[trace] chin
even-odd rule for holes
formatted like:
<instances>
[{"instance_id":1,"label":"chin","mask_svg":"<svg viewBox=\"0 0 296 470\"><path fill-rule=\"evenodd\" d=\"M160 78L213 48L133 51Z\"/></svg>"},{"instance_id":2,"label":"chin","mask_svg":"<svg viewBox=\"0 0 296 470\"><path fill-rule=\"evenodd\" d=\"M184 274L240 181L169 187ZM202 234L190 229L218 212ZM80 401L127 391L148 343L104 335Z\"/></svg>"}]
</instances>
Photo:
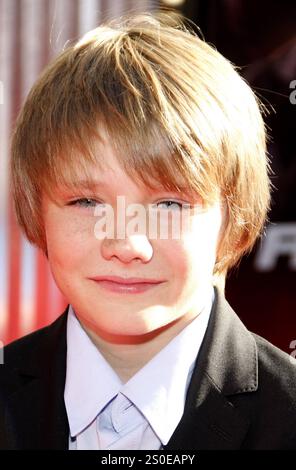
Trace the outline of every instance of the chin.
<instances>
[{"instance_id":1,"label":"chin","mask_svg":"<svg viewBox=\"0 0 296 470\"><path fill-rule=\"evenodd\" d=\"M121 324L119 327L118 323L114 328L110 328L110 324L108 330L106 329L106 333L112 335L117 336L123 338L137 339L141 340L150 339L149 337L157 334L163 327L163 325L156 326L154 325L142 324L137 325L133 324L134 325L127 325Z\"/></svg>"}]
</instances>

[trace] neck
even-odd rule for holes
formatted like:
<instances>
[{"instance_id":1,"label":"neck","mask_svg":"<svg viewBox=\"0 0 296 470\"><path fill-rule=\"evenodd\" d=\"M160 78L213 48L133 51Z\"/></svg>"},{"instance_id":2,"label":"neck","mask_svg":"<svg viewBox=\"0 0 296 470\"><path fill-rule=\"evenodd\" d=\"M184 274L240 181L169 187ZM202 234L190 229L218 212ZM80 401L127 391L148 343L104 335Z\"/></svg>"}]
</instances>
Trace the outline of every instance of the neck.
<instances>
[{"instance_id":1,"label":"neck","mask_svg":"<svg viewBox=\"0 0 296 470\"><path fill-rule=\"evenodd\" d=\"M198 315L188 314L159 329L141 336L126 336L116 337L109 335L105 335L99 334L87 325L82 324L83 328L109 364L117 374L124 384L143 367L192 321Z\"/></svg>"}]
</instances>

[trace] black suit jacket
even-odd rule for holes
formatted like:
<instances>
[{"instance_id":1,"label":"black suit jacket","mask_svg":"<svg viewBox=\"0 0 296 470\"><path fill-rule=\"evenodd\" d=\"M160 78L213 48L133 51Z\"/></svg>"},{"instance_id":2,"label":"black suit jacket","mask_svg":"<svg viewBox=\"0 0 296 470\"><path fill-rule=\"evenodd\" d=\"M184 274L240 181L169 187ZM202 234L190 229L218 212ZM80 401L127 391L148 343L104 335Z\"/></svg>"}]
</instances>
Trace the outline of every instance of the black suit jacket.
<instances>
[{"instance_id":1,"label":"black suit jacket","mask_svg":"<svg viewBox=\"0 0 296 470\"><path fill-rule=\"evenodd\" d=\"M296 366L291 363L289 356L256 335L248 331L231 308L221 293L217 292L207 330L199 354L188 391L183 416L165 449L172 450L232 449L296 449ZM0 365L0 449L67 449L69 430L63 395L66 371L66 311L53 324L8 345L4 351L4 365ZM102 388L105 381L102 376Z\"/></svg>"}]
</instances>

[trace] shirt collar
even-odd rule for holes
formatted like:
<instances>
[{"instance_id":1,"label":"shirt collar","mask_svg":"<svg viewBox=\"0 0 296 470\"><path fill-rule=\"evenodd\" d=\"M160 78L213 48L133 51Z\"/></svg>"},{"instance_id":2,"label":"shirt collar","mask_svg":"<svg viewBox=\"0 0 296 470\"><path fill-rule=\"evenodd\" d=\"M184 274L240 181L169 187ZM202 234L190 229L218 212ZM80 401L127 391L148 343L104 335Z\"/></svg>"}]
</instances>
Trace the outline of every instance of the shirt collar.
<instances>
[{"instance_id":1,"label":"shirt collar","mask_svg":"<svg viewBox=\"0 0 296 470\"><path fill-rule=\"evenodd\" d=\"M64 398L69 422L71 437L76 436L86 428L96 417L105 406L120 392L128 398L140 410L163 444L166 445L183 414L187 390L193 369L208 323L214 296L214 291L211 287L206 305L202 312L124 385L115 372L91 340L80 324L71 305L69 309L67 328L67 368Z\"/></svg>"},{"instance_id":2,"label":"shirt collar","mask_svg":"<svg viewBox=\"0 0 296 470\"><path fill-rule=\"evenodd\" d=\"M91 340L81 325L77 318L71 305L70 305L68 314L67 327L67 358L66 379L64 397L68 417L71 436L75 436L88 426L105 405L117 394L122 385L120 379Z\"/></svg>"}]
</instances>

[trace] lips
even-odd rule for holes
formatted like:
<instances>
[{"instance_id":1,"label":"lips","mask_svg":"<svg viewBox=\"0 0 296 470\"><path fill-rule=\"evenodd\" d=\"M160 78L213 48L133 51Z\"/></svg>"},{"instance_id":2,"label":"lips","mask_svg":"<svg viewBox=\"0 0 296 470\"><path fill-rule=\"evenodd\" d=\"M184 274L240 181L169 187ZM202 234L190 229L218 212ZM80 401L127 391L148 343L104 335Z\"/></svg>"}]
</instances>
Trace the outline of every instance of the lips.
<instances>
[{"instance_id":1,"label":"lips","mask_svg":"<svg viewBox=\"0 0 296 470\"><path fill-rule=\"evenodd\" d=\"M125 278L117 276L100 276L96 277L90 278L96 281L109 281L114 282L120 284L126 284L126 285L143 283L156 284L164 281L159 280L148 278L137 278L135 277Z\"/></svg>"},{"instance_id":2,"label":"lips","mask_svg":"<svg viewBox=\"0 0 296 470\"><path fill-rule=\"evenodd\" d=\"M124 278L117 276L96 276L96 277L89 278L94 281L102 288L111 292L120 293L130 294L143 293L147 291L156 287L166 281L147 278L135 278L137 277Z\"/></svg>"}]
</instances>

